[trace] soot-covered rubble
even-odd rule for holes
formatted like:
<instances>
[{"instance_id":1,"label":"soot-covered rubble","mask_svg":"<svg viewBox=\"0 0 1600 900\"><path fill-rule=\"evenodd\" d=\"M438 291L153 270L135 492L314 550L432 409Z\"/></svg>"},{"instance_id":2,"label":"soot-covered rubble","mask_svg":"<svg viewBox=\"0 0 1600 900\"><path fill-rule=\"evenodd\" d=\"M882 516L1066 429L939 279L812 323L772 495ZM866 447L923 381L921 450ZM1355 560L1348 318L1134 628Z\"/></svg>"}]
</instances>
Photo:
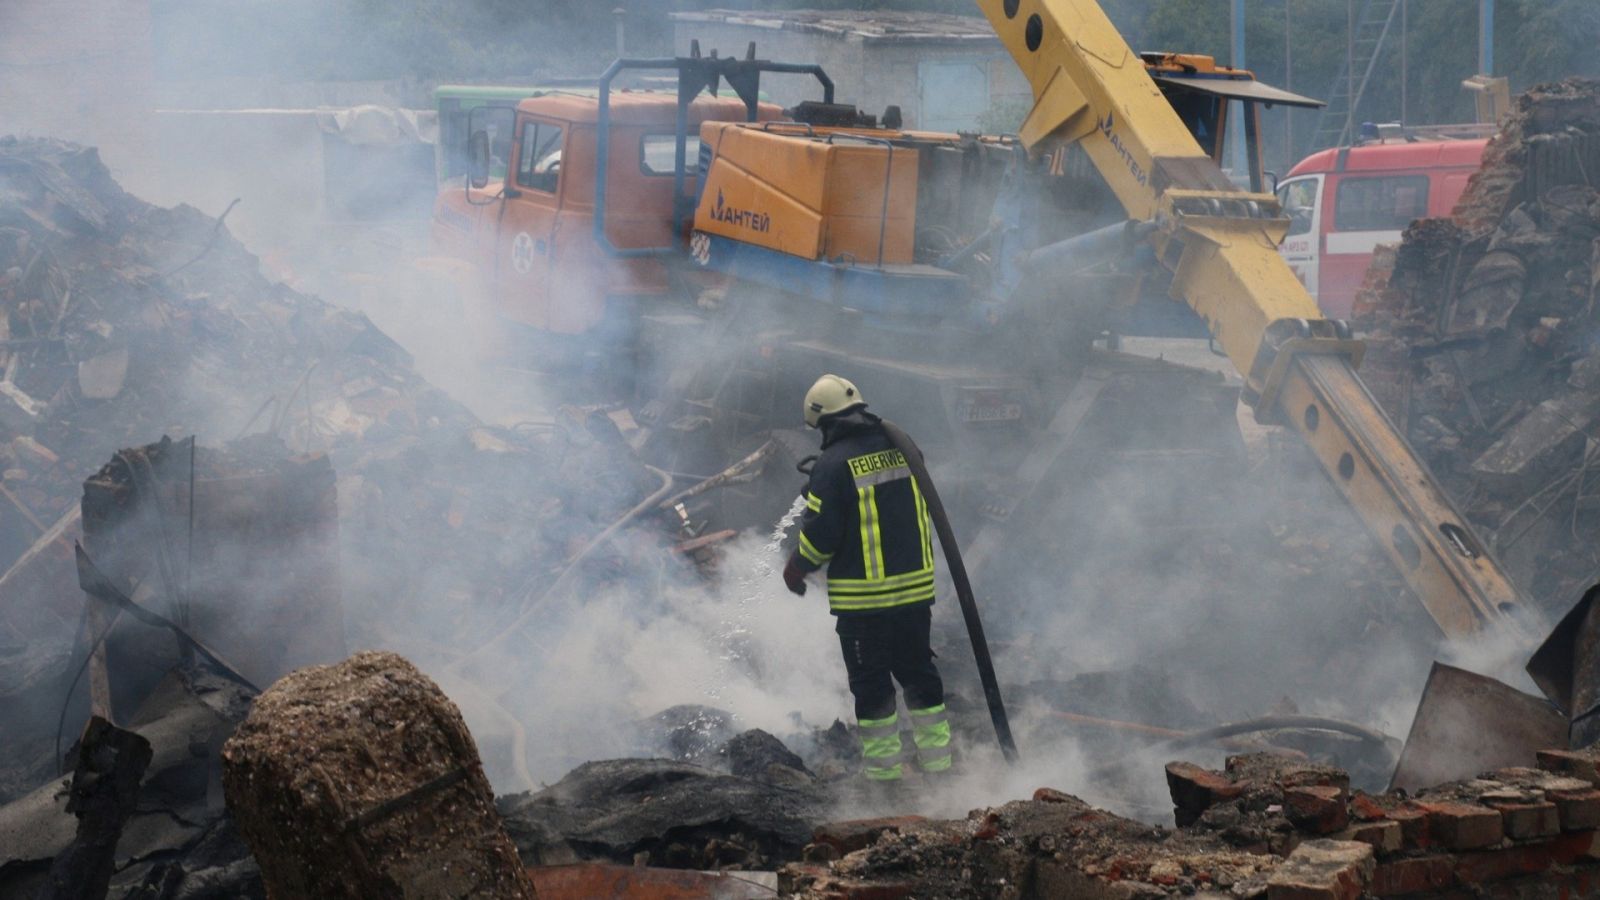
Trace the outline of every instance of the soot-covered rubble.
<instances>
[{"instance_id":1,"label":"soot-covered rubble","mask_svg":"<svg viewBox=\"0 0 1600 900\"><path fill-rule=\"evenodd\" d=\"M29 896L72 836L74 818L64 811L79 726L94 710L149 739L154 756L117 851L112 897L257 897L260 877L222 807L215 750L245 715L251 695L296 665L336 661L350 645L481 647L562 571L581 566L584 583L602 586L647 553L663 578L694 577L689 554L672 552L682 521L651 517L628 542L594 540L663 482L635 460L613 419L597 408L559 408L547 419L506 428L487 426L416 373L407 354L363 317L269 281L223 223L188 207L158 209L122 191L89 148L49 140L0 138L0 735L0 831L0 896ZM73 544L82 541L90 561L131 604L119 611L88 601ZM183 640L216 651L220 667Z\"/></svg>"},{"instance_id":2,"label":"soot-covered rubble","mask_svg":"<svg viewBox=\"0 0 1600 900\"><path fill-rule=\"evenodd\" d=\"M1363 379L1528 594L1555 619L1600 575L1600 516L1596 516L1596 450L1592 426L1600 417L1600 311L1595 307L1600 280L1600 195L1593 180L1600 167L1600 82L1572 79L1535 88L1520 96L1450 219L1419 219L1408 228L1398 249L1380 250L1357 303L1355 324L1368 334Z\"/></svg>"}]
</instances>

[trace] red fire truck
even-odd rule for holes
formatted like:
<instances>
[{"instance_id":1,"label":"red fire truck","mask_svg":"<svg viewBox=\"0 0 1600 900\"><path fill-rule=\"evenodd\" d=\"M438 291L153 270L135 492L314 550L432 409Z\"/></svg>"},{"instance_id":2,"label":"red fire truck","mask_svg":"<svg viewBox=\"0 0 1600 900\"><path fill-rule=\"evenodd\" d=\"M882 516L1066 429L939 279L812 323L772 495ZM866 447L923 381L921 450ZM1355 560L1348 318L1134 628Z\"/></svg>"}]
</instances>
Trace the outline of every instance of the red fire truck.
<instances>
[{"instance_id":1,"label":"red fire truck","mask_svg":"<svg viewBox=\"0 0 1600 900\"><path fill-rule=\"evenodd\" d=\"M1448 216L1480 163L1488 138L1431 140L1403 138L1319 151L1297 164L1277 187L1278 198L1293 223L1279 250L1330 319L1349 317L1353 302L1377 245L1399 242L1403 230L1416 218Z\"/></svg>"}]
</instances>

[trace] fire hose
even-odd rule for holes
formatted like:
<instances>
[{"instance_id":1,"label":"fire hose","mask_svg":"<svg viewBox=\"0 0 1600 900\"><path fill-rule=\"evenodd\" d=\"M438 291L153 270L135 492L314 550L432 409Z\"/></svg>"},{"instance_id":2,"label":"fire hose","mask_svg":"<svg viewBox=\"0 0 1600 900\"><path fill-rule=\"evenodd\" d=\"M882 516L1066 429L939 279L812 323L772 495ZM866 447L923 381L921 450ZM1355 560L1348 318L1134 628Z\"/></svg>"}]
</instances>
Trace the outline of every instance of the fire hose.
<instances>
[{"instance_id":1,"label":"fire hose","mask_svg":"<svg viewBox=\"0 0 1600 900\"><path fill-rule=\"evenodd\" d=\"M881 425L892 443L903 455L923 495L946 559L962 611L997 740L1008 763L1016 763L1018 756L971 584L952 529L920 450L907 433L886 419Z\"/></svg>"}]
</instances>

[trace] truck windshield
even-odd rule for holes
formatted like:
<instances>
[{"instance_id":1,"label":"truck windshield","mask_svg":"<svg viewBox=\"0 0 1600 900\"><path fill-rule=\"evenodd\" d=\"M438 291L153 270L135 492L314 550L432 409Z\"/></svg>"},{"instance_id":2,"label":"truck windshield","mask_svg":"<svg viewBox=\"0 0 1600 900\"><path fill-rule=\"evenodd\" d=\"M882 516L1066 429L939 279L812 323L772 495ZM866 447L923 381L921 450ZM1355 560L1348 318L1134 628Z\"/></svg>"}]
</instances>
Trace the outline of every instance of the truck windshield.
<instances>
[{"instance_id":1,"label":"truck windshield","mask_svg":"<svg viewBox=\"0 0 1600 900\"><path fill-rule=\"evenodd\" d=\"M1175 111L1207 155L1216 158L1220 149L1219 120L1223 102L1216 96L1161 83L1160 87Z\"/></svg>"},{"instance_id":2,"label":"truck windshield","mask_svg":"<svg viewBox=\"0 0 1600 900\"><path fill-rule=\"evenodd\" d=\"M442 151L439 166L440 181L463 177L469 171L468 146L469 129L485 130L489 136L491 152L490 179L504 179L510 150L515 101L469 105L458 99L448 98L439 102L439 130L438 145Z\"/></svg>"},{"instance_id":3,"label":"truck windshield","mask_svg":"<svg viewBox=\"0 0 1600 900\"><path fill-rule=\"evenodd\" d=\"M561 126L555 124L528 120L523 123L517 182L520 186L548 193L556 193L559 181L563 130Z\"/></svg>"},{"instance_id":4,"label":"truck windshield","mask_svg":"<svg viewBox=\"0 0 1600 900\"><path fill-rule=\"evenodd\" d=\"M1277 192L1281 207L1290 220L1289 236L1308 233L1312 228L1315 216L1316 195L1318 186L1317 179L1307 178L1288 182L1280 186Z\"/></svg>"}]
</instances>

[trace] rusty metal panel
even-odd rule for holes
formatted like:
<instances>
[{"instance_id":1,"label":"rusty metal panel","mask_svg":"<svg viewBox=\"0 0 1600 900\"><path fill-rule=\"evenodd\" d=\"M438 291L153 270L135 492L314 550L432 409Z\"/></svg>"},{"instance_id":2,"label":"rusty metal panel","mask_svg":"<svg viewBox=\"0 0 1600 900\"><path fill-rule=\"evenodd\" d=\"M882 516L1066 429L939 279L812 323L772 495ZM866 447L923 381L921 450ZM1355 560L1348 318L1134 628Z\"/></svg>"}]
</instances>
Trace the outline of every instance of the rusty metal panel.
<instances>
[{"instance_id":1,"label":"rusty metal panel","mask_svg":"<svg viewBox=\"0 0 1600 900\"><path fill-rule=\"evenodd\" d=\"M1533 765L1538 750L1566 746L1567 724L1564 716L1544 699L1516 690L1494 679L1435 661L1390 786L1410 791L1452 780L1469 778L1496 768Z\"/></svg>"},{"instance_id":2,"label":"rusty metal panel","mask_svg":"<svg viewBox=\"0 0 1600 900\"><path fill-rule=\"evenodd\" d=\"M1600 598L1600 584L1590 588L1551 632L1527 663L1526 670L1548 699L1567 714L1571 721L1570 746L1577 748L1590 745L1600 738L1600 725L1595 714L1600 711L1600 652L1600 609L1596 609L1596 600Z\"/></svg>"}]
</instances>

